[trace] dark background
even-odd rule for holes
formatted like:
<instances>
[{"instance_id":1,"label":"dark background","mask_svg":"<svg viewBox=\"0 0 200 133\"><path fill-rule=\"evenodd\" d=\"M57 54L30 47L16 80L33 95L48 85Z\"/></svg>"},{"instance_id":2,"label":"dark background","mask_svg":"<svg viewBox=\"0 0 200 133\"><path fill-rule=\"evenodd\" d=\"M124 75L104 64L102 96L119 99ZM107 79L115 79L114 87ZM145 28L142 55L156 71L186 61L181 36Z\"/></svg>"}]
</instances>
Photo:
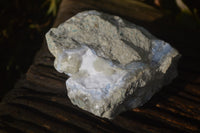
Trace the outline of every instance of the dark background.
<instances>
[{"instance_id":1,"label":"dark background","mask_svg":"<svg viewBox=\"0 0 200 133\"><path fill-rule=\"evenodd\" d=\"M0 26L0 62L1 60L0 67L0 99L9 89L13 88L15 81L21 77L19 76L24 76L24 75L32 62L34 56L36 52L40 47L44 38L44 35L53 23L55 17L51 15L46 15L49 7L49 2L46 0L10 0L8 1L4 0L0 2L0 19L1 17Z\"/></svg>"}]
</instances>

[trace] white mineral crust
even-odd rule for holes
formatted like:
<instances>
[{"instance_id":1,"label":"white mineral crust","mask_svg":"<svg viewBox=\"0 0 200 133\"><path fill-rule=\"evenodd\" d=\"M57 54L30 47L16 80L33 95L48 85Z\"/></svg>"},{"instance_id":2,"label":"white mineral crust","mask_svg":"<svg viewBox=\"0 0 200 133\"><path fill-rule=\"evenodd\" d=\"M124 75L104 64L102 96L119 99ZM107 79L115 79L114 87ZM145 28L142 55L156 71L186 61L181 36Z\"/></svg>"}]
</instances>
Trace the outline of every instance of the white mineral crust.
<instances>
[{"instance_id":1,"label":"white mineral crust","mask_svg":"<svg viewBox=\"0 0 200 133\"><path fill-rule=\"evenodd\" d=\"M180 55L177 50L173 48L167 43L156 38L143 28L125 20L119 17L95 11L85 11L78 14L66 21L57 28L52 28L46 35L47 42L49 50L55 57L54 66L58 72L67 74L71 77L66 81L66 85L69 97L72 103L98 116L111 119L121 112L133 108L143 105L146 102L164 85L168 84L177 74L176 65Z\"/></svg>"}]
</instances>

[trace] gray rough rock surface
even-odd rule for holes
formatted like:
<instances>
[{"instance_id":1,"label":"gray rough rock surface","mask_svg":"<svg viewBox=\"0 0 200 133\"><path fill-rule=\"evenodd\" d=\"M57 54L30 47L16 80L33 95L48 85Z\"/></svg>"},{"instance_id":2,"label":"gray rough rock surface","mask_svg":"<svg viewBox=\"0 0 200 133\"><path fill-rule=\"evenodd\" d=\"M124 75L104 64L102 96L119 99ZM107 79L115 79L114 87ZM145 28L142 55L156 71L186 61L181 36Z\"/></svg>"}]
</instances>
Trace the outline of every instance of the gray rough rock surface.
<instances>
[{"instance_id":1,"label":"gray rough rock surface","mask_svg":"<svg viewBox=\"0 0 200 133\"><path fill-rule=\"evenodd\" d=\"M121 112L130 109L143 105L146 102L163 86L171 82L171 80L177 76L176 65L180 55L177 50L173 48L167 43L156 38L143 28L125 20L119 17L95 11L85 11L78 14L66 21L57 28L52 28L46 35L47 42L49 50L55 57L54 65L57 71L69 75L70 77L66 82L67 92L68 90L68 96L73 104L98 116L111 119Z\"/></svg>"}]
</instances>

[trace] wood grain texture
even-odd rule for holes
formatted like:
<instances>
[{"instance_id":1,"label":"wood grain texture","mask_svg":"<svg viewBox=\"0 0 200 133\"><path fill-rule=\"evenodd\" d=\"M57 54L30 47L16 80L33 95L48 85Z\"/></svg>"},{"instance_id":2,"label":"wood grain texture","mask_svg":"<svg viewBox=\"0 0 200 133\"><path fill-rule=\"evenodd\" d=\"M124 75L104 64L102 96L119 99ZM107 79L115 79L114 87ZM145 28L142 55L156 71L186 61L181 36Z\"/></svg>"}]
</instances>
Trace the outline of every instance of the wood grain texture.
<instances>
[{"instance_id":1,"label":"wood grain texture","mask_svg":"<svg viewBox=\"0 0 200 133\"><path fill-rule=\"evenodd\" d=\"M199 58L200 56L197 48L198 44L198 34L199 32L187 29L181 29L177 28L173 25L168 24L165 17L157 10L138 1L132 0L126 0L122 2L119 0L84 0L63 0L56 20L53 26L56 26L75 14L80 11L91 9L100 10L119 15L135 23L143 26L156 36L170 43L179 50L182 55L182 57L179 63L179 75L170 85L166 86L147 103L142 107L127 111L122 113L113 120L102 119L82 110L71 104L70 100L67 97L67 92L65 88L65 81L68 77L66 75L58 73L53 66L54 57L49 53L45 42L40 50L36 55L33 63L30 67L25 77L18 82L13 90L6 95L0 105L0 133L55 133L78 132L82 133L87 132L102 133L106 132L121 133L131 132L142 133L147 133L151 132L156 133L170 133L174 132L178 133L189 132L200 132L200 73Z\"/></svg>"}]
</instances>

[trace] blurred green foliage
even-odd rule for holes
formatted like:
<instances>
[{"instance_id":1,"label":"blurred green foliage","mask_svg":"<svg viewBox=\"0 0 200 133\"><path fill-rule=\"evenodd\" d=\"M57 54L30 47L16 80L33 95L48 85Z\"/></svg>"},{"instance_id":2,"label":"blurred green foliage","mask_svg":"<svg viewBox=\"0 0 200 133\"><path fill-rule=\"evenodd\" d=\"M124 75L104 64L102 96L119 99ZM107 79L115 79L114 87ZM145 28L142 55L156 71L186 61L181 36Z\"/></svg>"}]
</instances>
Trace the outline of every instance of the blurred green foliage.
<instances>
[{"instance_id":1,"label":"blurred green foliage","mask_svg":"<svg viewBox=\"0 0 200 133\"><path fill-rule=\"evenodd\" d=\"M176 0L177 7L181 10L180 11L176 16L177 21L184 26L187 26L191 28L200 28L200 17L199 17L197 8L192 8L191 6L191 8L182 0Z\"/></svg>"},{"instance_id":2,"label":"blurred green foliage","mask_svg":"<svg viewBox=\"0 0 200 133\"><path fill-rule=\"evenodd\" d=\"M56 15L56 14L58 10L59 4L61 0L46 0L44 3L44 5L48 4L49 6L47 13L49 15L57 16Z\"/></svg>"},{"instance_id":3,"label":"blurred green foliage","mask_svg":"<svg viewBox=\"0 0 200 133\"><path fill-rule=\"evenodd\" d=\"M52 13L47 15L49 8L48 2L45 6L44 3L47 0L41 0L37 1L33 0L11 0L7 1L0 1L0 19L1 17L0 26L0 61L1 59L0 68L0 80L1 84L0 89L0 99L8 91L13 88L14 84L19 77L24 75L28 69L32 62L36 51L40 48L44 38L44 35L50 27L54 21L54 17Z\"/></svg>"},{"instance_id":4,"label":"blurred green foliage","mask_svg":"<svg viewBox=\"0 0 200 133\"><path fill-rule=\"evenodd\" d=\"M155 7L166 15L172 17L170 18L174 18L172 22L174 26L175 23L177 27L184 28L189 28L195 30L199 30L200 28L200 4L199 0L192 0L194 1L188 0L142 0L142 1L151 5Z\"/></svg>"}]
</instances>

